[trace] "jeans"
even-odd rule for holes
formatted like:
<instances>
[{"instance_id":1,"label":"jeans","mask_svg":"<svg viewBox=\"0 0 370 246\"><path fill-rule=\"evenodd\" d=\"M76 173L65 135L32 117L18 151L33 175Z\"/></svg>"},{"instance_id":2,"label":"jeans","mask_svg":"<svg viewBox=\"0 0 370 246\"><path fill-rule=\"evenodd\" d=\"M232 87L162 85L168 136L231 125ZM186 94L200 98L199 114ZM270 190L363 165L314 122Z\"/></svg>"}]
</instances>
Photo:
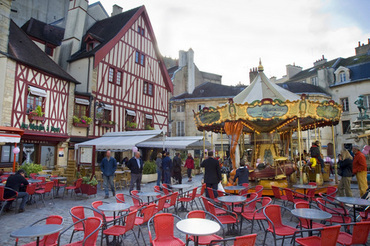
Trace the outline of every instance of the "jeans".
<instances>
[{"instance_id":1,"label":"jeans","mask_svg":"<svg viewBox=\"0 0 370 246\"><path fill-rule=\"evenodd\" d=\"M187 171L187 175L189 179L192 179L192 169L188 168Z\"/></svg>"},{"instance_id":2,"label":"jeans","mask_svg":"<svg viewBox=\"0 0 370 246\"><path fill-rule=\"evenodd\" d=\"M109 196L109 190L108 183L113 193L114 196L115 192L114 182L114 178L113 174L112 176L107 176L103 175L103 184L106 197L107 196Z\"/></svg>"},{"instance_id":3,"label":"jeans","mask_svg":"<svg viewBox=\"0 0 370 246\"><path fill-rule=\"evenodd\" d=\"M25 205L28 200L29 196L29 194L25 192L18 192L18 194L17 198L22 198L21 205L20 203L19 209L23 209L24 210ZM10 202L7 202L4 208L7 209L9 209L13 201L8 201Z\"/></svg>"},{"instance_id":4,"label":"jeans","mask_svg":"<svg viewBox=\"0 0 370 246\"><path fill-rule=\"evenodd\" d=\"M157 186L160 186L160 184L162 177L162 170L157 170Z\"/></svg>"},{"instance_id":5,"label":"jeans","mask_svg":"<svg viewBox=\"0 0 370 246\"><path fill-rule=\"evenodd\" d=\"M141 189L141 185L142 173L137 174L131 173L131 180L130 184L130 188L129 192L130 190L130 194L133 189L134 191L134 186L136 182L136 190L140 191Z\"/></svg>"},{"instance_id":6,"label":"jeans","mask_svg":"<svg viewBox=\"0 0 370 246\"><path fill-rule=\"evenodd\" d=\"M169 170L165 170L164 173L164 183L169 184L171 184L171 181L170 183L171 179L171 171Z\"/></svg>"},{"instance_id":7,"label":"jeans","mask_svg":"<svg viewBox=\"0 0 370 246\"><path fill-rule=\"evenodd\" d=\"M218 188L218 183L206 183L206 187L208 187L212 188L214 193L214 197L217 198L218 196L217 190ZM206 196L209 197L208 191L206 188Z\"/></svg>"}]
</instances>

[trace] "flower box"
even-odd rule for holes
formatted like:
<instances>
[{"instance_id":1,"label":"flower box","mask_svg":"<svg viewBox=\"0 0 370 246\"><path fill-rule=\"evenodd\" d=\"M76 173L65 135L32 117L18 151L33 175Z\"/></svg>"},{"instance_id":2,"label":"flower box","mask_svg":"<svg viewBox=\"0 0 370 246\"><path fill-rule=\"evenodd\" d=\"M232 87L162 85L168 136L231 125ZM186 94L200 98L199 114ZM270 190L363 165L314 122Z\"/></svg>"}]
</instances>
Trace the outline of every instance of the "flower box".
<instances>
[{"instance_id":1,"label":"flower box","mask_svg":"<svg viewBox=\"0 0 370 246\"><path fill-rule=\"evenodd\" d=\"M81 193L83 194L87 194L88 196L91 195L96 195L97 193L97 185L93 186L94 185L85 184L81 184ZM78 190L76 190L76 193L80 193L80 191Z\"/></svg>"},{"instance_id":2,"label":"flower box","mask_svg":"<svg viewBox=\"0 0 370 246\"><path fill-rule=\"evenodd\" d=\"M128 131L137 131L142 129L140 129L129 127L125 127L125 130Z\"/></svg>"},{"instance_id":3,"label":"flower box","mask_svg":"<svg viewBox=\"0 0 370 246\"><path fill-rule=\"evenodd\" d=\"M73 126L78 127L88 128L90 125L89 124L81 123L73 123Z\"/></svg>"},{"instance_id":4,"label":"flower box","mask_svg":"<svg viewBox=\"0 0 370 246\"><path fill-rule=\"evenodd\" d=\"M33 121L45 121L45 117L44 116L40 116L29 114L28 115L28 119L30 122Z\"/></svg>"},{"instance_id":5,"label":"flower box","mask_svg":"<svg viewBox=\"0 0 370 246\"><path fill-rule=\"evenodd\" d=\"M142 183L148 183L153 182L157 180L157 173L153 173L155 174L143 174L142 177Z\"/></svg>"},{"instance_id":6,"label":"flower box","mask_svg":"<svg viewBox=\"0 0 370 246\"><path fill-rule=\"evenodd\" d=\"M104 123L99 122L99 124L97 124L101 127L112 128L114 127L114 124Z\"/></svg>"}]
</instances>

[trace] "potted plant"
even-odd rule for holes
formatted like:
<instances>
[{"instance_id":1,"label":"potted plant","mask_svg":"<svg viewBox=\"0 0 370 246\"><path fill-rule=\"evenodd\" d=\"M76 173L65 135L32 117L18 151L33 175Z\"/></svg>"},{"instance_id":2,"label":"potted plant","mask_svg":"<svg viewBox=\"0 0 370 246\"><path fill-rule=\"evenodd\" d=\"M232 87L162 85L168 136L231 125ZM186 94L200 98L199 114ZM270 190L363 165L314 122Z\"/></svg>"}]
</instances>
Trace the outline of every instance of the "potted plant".
<instances>
[{"instance_id":1,"label":"potted plant","mask_svg":"<svg viewBox=\"0 0 370 246\"><path fill-rule=\"evenodd\" d=\"M95 177L85 176L81 178L83 179L82 180L81 189L82 194L93 195L97 194L97 186L98 182ZM75 192L79 193L79 190L78 190Z\"/></svg>"},{"instance_id":2,"label":"potted plant","mask_svg":"<svg viewBox=\"0 0 370 246\"><path fill-rule=\"evenodd\" d=\"M126 130L136 130L137 126L137 123L135 122L131 122L127 121L126 124Z\"/></svg>"},{"instance_id":3,"label":"potted plant","mask_svg":"<svg viewBox=\"0 0 370 246\"><path fill-rule=\"evenodd\" d=\"M109 121L104 119L101 121L99 121L99 124L101 127L112 128L114 127L115 123L114 121Z\"/></svg>"},{"instance_id":4,"label":"potted plant","mask_svg":"<svg viewBox=\"0 0 370 246\"><path fill-rule=\"evenodd\" d=\"M41 164L30 163L26 163L21 166L21 167L24 171L25 170L27 177L30 177L31 172L32 173L36 173L36 174L43 170Z\"/></svg>"},{"instance_id":5,"label":"potted plant","mask_svg":"<svg viewBox=\"0 0 370 246\"><path fill-rule=\"evenodd\" d=\"M196 157L194 160L194 164L195 168L193 171L193 174L196 175L200 174L200 159Z\"/></svg>"},{"instance_id":6,"label":"potted plant","mask_svg":"<svg viewBox=\"0 0 370 246\"><path fill-rule=\"evenodd\" d=\"M39 104L34 111L29 112L28 117L29 121L34 121L32 120L40 121L44 121L45 119L44 114L45 114L42 110L41 106Z\"/></svg>"},{"instance_id":7,"label":"potted plant","mask_svg":"<svg viewBox=\"0 0 370 246\"><path fill-rule=\"evenodd\" d=\"M142 183L147 183L152 182L157 180L156 164L155 161L147 161L144 163L142 179Z\"/></svg>"},{"instance_id":8,"label":"potted plant","mask_svg":"<svg viewBox=\"0 0 370 246\"><path fill-rule=\"evenodd\" d=\"M148 130L154 130L155 128L150 125L146 125L145 129Z\"/></svg>"},{"instance_id":9,"label":"potted plant","mask_svg":"<svg viewBox=\"0 0 370 246\"><path fill-rule=\"evenodd\" d=\"M73 116L73 125L77 127L85 127L85 128L89 127L91 122L92 122L92 119L90 117L84 116L83 115L80 119L78 116Z\"/></svg>"}]
</instances>

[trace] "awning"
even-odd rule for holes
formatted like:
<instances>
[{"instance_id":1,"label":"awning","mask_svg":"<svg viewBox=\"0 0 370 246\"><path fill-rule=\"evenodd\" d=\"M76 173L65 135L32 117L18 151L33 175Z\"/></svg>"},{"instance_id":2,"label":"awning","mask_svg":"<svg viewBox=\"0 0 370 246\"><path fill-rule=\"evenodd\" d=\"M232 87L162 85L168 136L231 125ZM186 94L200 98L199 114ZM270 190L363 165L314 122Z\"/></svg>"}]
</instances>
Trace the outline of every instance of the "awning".
<instances>
[{"instance_id":1,"label":"awning","mask_svg":"<svg viewBox=\"0 0 370 246\"><path fill-rule=\"evenodd\" d=\"M38 87L29 86L29 92L33 95L41 97L47 97L47 94L45 90L37 88Z\"/></svg>"},{"instance_id":2,"label":"awning","mask_svg":"<svg viewBox=\"0 0 370 246\"><path fill-rule=\"evenodd\" d=\"M75 98L75 103L78 104L85 105L89 106L90 104L89 100L85 99L77 98Z\"/></svg>"},{"instance_id":3,"label":"awning","mask_svg":"<svg viewBox=\"0 0 370 246\"><path fill-rule=\"evenodd\" d=\"M138 147L151 148L157 148L176 149L203 149L203 137L201 136L188 136L184 137L166 137L164 142L162 138L151 139L140 143L139 142L136 146ZM211 144L207 140L206 143L206 148L211 148Z\"/></svg>"},{"instance_id":4,"label":"awning","mask_svg":"<svg viewBox=\"0 0 370 246\"><path fill-rule=\"evenodd\" d=\"M134 116L136 116L136 112L135 111L126 109L126 111L127 115Z\"/></svg>"},{"instance_id":5,"label":"awning","mask_svg":"<svg viewBox=\"0 0 370 246\"><path fill-rule=\"evenodd\" d=\"M153 116L151 115L146 114L146 116L145 114L146 119L153 119Z\"/></svg>"},{"instance_id":6,"label":"awning","mask_svg":"<svg viewBox=\"0 0 370 246\"><path fill-rule=\"evenodd\" d=\"M1 133L0 134L0 143L19 143L21 138L21 136L17 134Z\"/></svg>"},{"instance_id":7,"label":"awning","mask_svg":"<svg viewBox=\"0 0 370 246\"><path fill-rule=\"evenodd\" d=\"M108 104L106 104L102 107L106 110L112 111L113 110L113 106Z\"/></svg>"},{"instance_id":8,"label":"awning","mask_svg":"<svg viewBox=\"0 0 370 246\"><path fill-rule=\"evenodd\" d=\"M108 150L117 151L121 151L130 150L137 145L137 144L155 137L162 136L162 130L146 130L144 131L137 131L115 132L111 132L107 133L101 137L81 143L75 144L75 149L82 147L86 147L95 146L97 151L104 151Z\"/></svg>"}]
</instances>

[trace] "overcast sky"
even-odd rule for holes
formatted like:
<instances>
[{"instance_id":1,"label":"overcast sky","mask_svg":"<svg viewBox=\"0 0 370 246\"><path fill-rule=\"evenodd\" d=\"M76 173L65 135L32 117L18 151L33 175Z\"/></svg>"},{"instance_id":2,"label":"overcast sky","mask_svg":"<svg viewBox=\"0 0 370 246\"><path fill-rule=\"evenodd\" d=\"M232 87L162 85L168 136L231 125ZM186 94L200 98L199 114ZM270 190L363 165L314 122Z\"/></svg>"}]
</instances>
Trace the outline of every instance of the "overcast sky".
<instances>
[{"instance_id":1,"label":"overcast sky","mask_svg":"<svg viewBox=\"0 0 370 246\"><path fill-rule=\"evenodd\" d=\"M159 48L162 55L178 58L178 51L192 48L195 53L195 62L200 70L222 75L224 84L234 85L239 82L249 84L248 69L258 66L258 61L261 57L267 77L275 76L279 78L285 74L285 65L294 63L305 68L311 67L313 62L323 55L329 60L339 57L353 56L358 42L367 43L370 29L370 1L364 0L201 0L100 0L109 15L112 11L113 4L121 5L124 11L142 5L146 6L158 43ZM90 0L90 4L96 1Z\"/></svg>"}]
</instances>

